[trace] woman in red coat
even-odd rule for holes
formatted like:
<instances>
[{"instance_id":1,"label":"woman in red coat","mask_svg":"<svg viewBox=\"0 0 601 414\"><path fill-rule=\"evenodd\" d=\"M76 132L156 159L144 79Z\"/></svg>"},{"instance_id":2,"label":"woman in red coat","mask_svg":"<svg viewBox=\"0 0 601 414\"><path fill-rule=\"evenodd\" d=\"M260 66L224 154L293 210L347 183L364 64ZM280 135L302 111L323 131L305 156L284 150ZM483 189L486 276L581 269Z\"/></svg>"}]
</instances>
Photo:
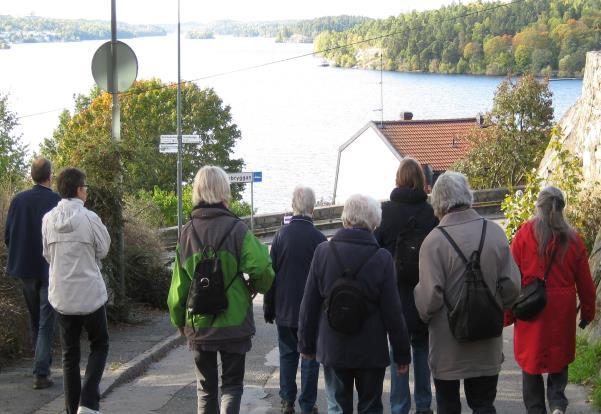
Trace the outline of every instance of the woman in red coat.
<instances>
[{"instance_id":1,"label":"woman in red coat","mask_svg":"<svg viewBox=\"0 0 601 414\"><path fill-rule=\"evenodd\" d=\"M564 392L567 384L568 372L568 364L574 360L575 354L576 320L577 313L576 294L581 302L581 328L587 325L595 317L595 286L591 276L584 244L576 232L566 223L563 213L565 203L562 191L555 187L547 187L540 192L536 204L536 216L520 228L511 245L512 254L522 274L522 288L533 281L535 277L542 278L549 265L546 287L548 303L541 313L529 321L515 320L514 339L514 349L515 357L523 372L523 398L528 414L546 414L544 381L541 374L548 373L547 386L547 397L550 409L553 414L563 414L569 404ZM514 322L513 315L508 315L508 323Z\"/></svg>"}]
</instances>

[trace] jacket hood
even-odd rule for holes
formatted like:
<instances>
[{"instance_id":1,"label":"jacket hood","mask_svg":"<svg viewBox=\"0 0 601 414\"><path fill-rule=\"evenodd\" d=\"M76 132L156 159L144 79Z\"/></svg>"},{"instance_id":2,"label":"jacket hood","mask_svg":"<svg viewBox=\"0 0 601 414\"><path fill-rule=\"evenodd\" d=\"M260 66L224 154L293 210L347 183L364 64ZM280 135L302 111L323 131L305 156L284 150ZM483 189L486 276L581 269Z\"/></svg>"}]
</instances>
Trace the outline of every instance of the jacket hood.
<instances>
[{"instance_id":1,"label":"jacket hood","mask_svg":"<svg viewBox=\"0 0 601 414\"><path fill-rule=\"evenodd\" d=\"M191 213L191 218L213 218L222 216L237 217L223 206L212 206L210 207L196 206Z\"/></svg>"},{"instance_id":2,"label":"jacket hood","mask_svg":"<svg viewBox=\"0 0 601 414\"><path fill-rule=\"evenodd\" d=\"M83 217L82 215L77 213L83 208L84 204L83 201L79 199L74 198L72 199L62 199L57 206L55 212L54 230L59 233L71 233L77 228Z\"/></svg>"},{"instance_id":3,"label":"jacket hood","mask_svg":"<svg viewBox=\"0 0 601 414\"><path fill-rule=\"evenodd\" d=\"M406 187L397 187L392 190L390 196L390 200L392 201L404 203L413 204L421 203L427 200L427 194L423 190L419 189L413 189Z\"/></svg>"}]
</instances>

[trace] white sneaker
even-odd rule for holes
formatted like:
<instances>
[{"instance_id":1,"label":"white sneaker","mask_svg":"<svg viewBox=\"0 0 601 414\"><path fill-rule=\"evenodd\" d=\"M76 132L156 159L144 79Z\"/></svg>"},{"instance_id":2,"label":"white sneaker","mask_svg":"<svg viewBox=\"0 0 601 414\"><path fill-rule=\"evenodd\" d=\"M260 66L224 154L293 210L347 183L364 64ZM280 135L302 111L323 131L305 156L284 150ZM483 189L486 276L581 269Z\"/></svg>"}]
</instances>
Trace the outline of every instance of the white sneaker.
<instances>
[{"instance_id":1,"label":"white sneaker","mask_svg":"<svg viewBox=\"0 0 601 414\"><path fill-rule=\"evenodd\" d=\"M100 411L94 410L91 409L83 406L79 406L77 413L78 414L101 414Z\"/></svg>"},{"instance_id":2,"label":"white sneaker","mask_svg":"<svg viewBox=\"0 0 601 414\"><path fill-rule=\"evenodd\" d=\"M563 413L565 412L560 409L554 409L552 413L553 414L565 414Z\"/></svg>"}]
</instances>

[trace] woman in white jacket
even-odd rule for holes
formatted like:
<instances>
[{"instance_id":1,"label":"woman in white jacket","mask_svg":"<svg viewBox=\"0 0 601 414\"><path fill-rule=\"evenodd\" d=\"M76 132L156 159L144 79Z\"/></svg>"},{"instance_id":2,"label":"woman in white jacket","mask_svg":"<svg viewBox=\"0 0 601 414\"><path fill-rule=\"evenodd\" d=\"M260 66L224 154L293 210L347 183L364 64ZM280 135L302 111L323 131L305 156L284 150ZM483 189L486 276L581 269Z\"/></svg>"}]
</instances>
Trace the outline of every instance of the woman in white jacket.
<instances>
[{"instance_id":1,"label":"woman in white jacket","mask_svg":"<svg viewBox=\"0 0 601 414\"><path fill-rule=\"evenodd\" d=\"M49 283L49 301L58 314L63 357L63 378L66 410L67 414L99 413L99 384L105 367L108 351L108 335L105 306L107 299L106 287L100 271L99 261L107 255L110 244L110 237L105 226L97 215L84 207L87 195L86 175L76 168L67 168L61 172L57 179L57 186L62 199L56 207L45 215L42 223L43 253L50 266ZM90 342L90 351L83 385L80 376L80 335L83 327L87 331Z\"/></svg>"}]
</instances>

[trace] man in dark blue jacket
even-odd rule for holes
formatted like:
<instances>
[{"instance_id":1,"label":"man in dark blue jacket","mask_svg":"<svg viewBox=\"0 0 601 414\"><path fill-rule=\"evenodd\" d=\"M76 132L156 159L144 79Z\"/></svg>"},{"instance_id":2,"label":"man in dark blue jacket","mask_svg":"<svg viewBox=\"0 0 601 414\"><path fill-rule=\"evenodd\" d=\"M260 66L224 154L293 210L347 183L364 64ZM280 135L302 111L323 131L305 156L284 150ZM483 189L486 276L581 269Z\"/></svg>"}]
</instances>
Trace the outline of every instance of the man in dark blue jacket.
<instances>
[{"instance_id":1,"label":"man in dark blue jacket","mask_svg":"<svg viewBox=\"0 0 601 414\"><path fill-rule=\"evenodd\" d=\"M5 243L8 249L7 275L21 279L23 287L23 292L30 316L32 340L35 354L33 372L34 376L33 389L41 389L49 387L54 383L50 377L50 368L52 360L52 352L51 348L56 317L54 310L48 301L48 288L49 266L42 254L42 236L41 229L43 216L58 204L60 196L51 190L51 182L52 170L50 161L42 158L33 161L31 169L31 176L35 184L31 189L21 192L14 197L9 208L5 229Z\"/></svg>"},{"instance_id":2,"label":"man in dark blue jacket","mask_svg":"<svg viewBox=\"0 0 601 414\"><path fill-rule=\"evenodd\" d=\"M315 204L315 194L310 188L299 186L294 189L292 204L294 215L289 224L283 227L276 235L272 243L271 252L272 263L276 276L272 287L264 299L265 320L269 323L277 322L280 360L280 396L282 400L282 413L294 413L294 406L297 394L296 375L299 359L297 330L298 330L299 311L307 277L315 248L327 238L314 227L312 217ZM302 413L317 413L315 405L317 394L317 386L319 371L319 363L314 360L301 359L301 391L299 397L299 404Z\"/></svg>"}]
</instances>

